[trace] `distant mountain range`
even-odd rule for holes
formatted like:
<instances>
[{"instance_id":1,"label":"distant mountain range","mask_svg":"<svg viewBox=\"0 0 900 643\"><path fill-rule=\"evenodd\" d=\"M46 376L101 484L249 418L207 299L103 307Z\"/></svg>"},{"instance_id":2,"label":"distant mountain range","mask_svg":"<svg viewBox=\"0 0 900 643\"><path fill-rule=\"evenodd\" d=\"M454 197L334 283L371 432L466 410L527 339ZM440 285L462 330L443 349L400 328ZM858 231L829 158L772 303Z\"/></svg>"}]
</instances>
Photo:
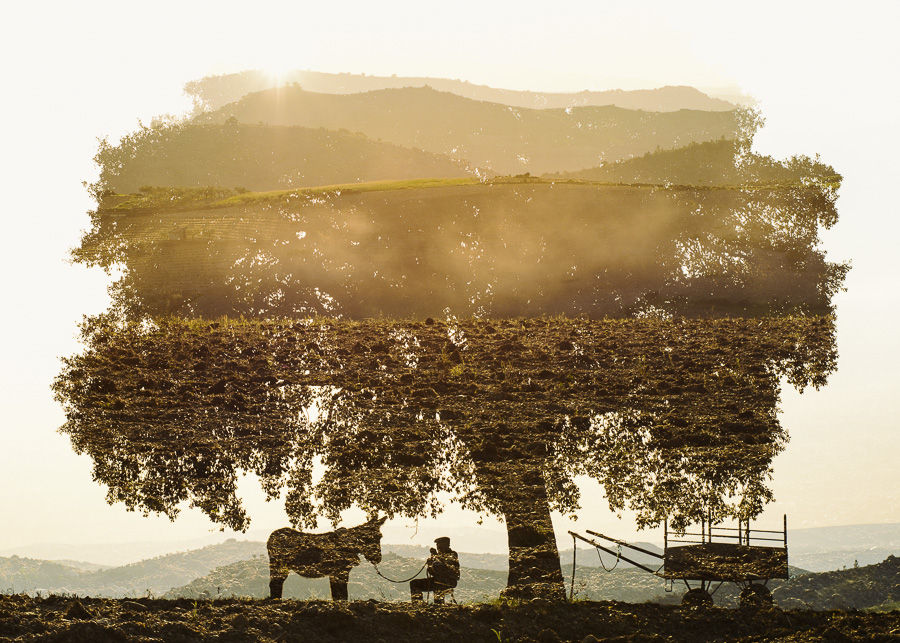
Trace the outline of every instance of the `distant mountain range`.
<instances>
[{"instance_id":1,"label":"distant mountain range","mask_svg":"<svg viewBox=\"0 0 900 643\"><path fill-rule=\"evenodd\" d=\"M476 175L475 169L445 155L373 140L360 133L304 127L289 127L231 122L220 124L179 123L140 130L125 139L117 146L102 146L98 156L101 161L101 180L105 189L123 193L135 193L144 186L197 187L204 186L237 187L259 191L394 179L403 180L434 177L456 178Z\"/></svg>"},{"instance_id":2,"label":"distant mountain range","mask_svg":"<svg viewBox=\"0 0 900 643\"><path fill-rule=\"evenodd\" d=\"M392 78L295 72L276 80L260 71L200 79L185 86L199 107L189 119L160 119L127 135L115 144L102 141L96 158L101 178L93 187L96 193L133 193L146 186L189 188L212 186L262 191L387 180L534 175L543 174L615 182L668 182L712 185L720 181L722 153L705 147L675 156L646 156L712 141L729 141L749 135L747 116L730 103L711 98L691 87L668 87L654 90L547 94L502 90L442 79ZM640 164L615 164L640 157ZM732 158L724 158L725 168L735 165Z\"/></svg>"},{"instance_id":3,"label":"distant mountain range","mask_svg":"<svg viewBox=\"0 0 900 643\"><path fill-rule=\"evenodd\" d=\"M98 568L119 567L144 560L181 552L200 549L223 541L220 537L210 536L188 540L164 542L156 541L141 541L117 543L89 543L85 544L50 542L36 543L0 550L0 557L17 557L45 560L60 563L83 570L92 571Z\"/></svg>"},{"instance_id":4,"label":"distant mountain range","mask_svg":"<svg viewBox=\"0 0 900 643\"><path fill-rule=\"evenodd\" d=\"M810 158L800 157L782 161L752 153L734 140L721 139L717 141L696 142L676 149L651 151L641 156L578 171L548 174L544 177L553 178L628 183L663 184L705 186L795 183L815 177L820 180L836 180L840 178L832 167Z\"/></svg>"},{"instance_id":5,"label":"distant mountain range","mask_svg":"<svg viewBox=\"0 0 900 643\"><path fill-rule=\"evenodd\" d=\"M576 590L579 597L594 600L618 600L636 602L656 599L661 601L665 595L665 583L661 578L633 569L607 573L601 569L579 566L576 570ZM205 577L199 578L184 586L175 588L165 594L166 598L211 596L239 596L264 597L268 595L268 563L266 559L254 559L240 562L218 568ZM366 561L351 571L349 589L351 599L361 600L400 601L409 600L408 580L422 568L423 559L403 557L387 551L377 573ZM461 554L461 580L454 592L457 602L471 602L496 599L507 583L507 570L467 567ZM305 579L291 573L284 585L285 598L308 599L329 599L330 591L327 579ZM567 590L571 588L571 567L565 571Z\"/></svg>"},{"instance_id":6,"label":"distant mountain range","mask_svg":"<svg viewBox=\"0 0 900 643\"><path fill-rule=\"evenodd\" d=\"M311 92L334 94L346 94L361 93L384 89L398 89L410 87L428 87L474 100L535 109L586 106L615 106L627 109L650 111L677 111L683 109L710 111L729 111L737 107L736 103L712 97L692 87L680 86L668 86L656 89L591 91L560 93L499 89L455 79L421 77L375 76L344 73L339 74L300 70L291 71L276 76L265 71L255 70L217 76L210 76L185 84L185 93L193 99L198 109L210 112L237 100L247 94L294 83Z\"/></svg>"},{"instance_id":7,"label":"distant mountain range","mask_svg":"<svg viewBox=\"0 0 900 643\"><path fill-rule=\"evenodd\" d=\"M41 545L2 552L8 557L0 559L0 591L24 592L64 592L97 596L183 595L197 597L204 591L211 594L265 596L268 585L267 555L264 542L230 539L225 542L113 567L81 562L43 560L25 557L30 549L52 556L54 550L81 559L97 551L96 546L77 547ZM894 555L900 551L900 523L880 525L859 525L795 530L788 533L792 575L801 576L829 569L844 573L813 574L818 580L773 581L772 588L780 587L776 595L787 604L837 605L830 589L846 583L855 599L845 604L858 607L879 604L873 597L900 599L900 592L893 589L899 578L890 571L900 565ZM604 553L602 568L596 550L577 548L575 584L582 596L598 600L612 599L629 601L668 600L663 580ZM484 595L495 597L506 583L507 559L505 554L459 552L466 581L457 594L457 600L481 600ZM380 578L368 563L361 564L351 575L351 597L372 596L380 600L405 599L407 589ZM419 569L427 555L427 547L385 544L381 573L394 579L404 579ZM328 581L301 579L293 574L285 586L286 596L305 598L328 595ZM567 586L571 585L572 549L562 549L560 555ZM633 553L628 556L655 569L660 564L657 558ZM722 589L722 600L727 602L737 595L732 587ZM640 543L646 550L661 551L655 544ZM145 550L148 543L135 543L135 550Z\"/></svg>"},{"instance_id":8,"label":"distant mountain range","mask_svg":"<svg viewBox=\"0 0 900 643\"><path fill-rule=\"evenodd\" d=\"M788 544L791 563L816 573L847 568L852 568L854 564L869 565L884 560L887 556L900 554L900 523L854 525L797 529L789 529Z\"/></svg>"},{"instance_id":9,"label":"distant mountain range","mask_svg":"<svg viewBox=\"0 0 900 643\"><path fill-rule=\"evenodd\" d=\"M671 112L647 112L613 106L584 106L548 109L525 108L475 100L428 87L377 90L360 94L328 94L311 92L294 85L251 93L212 112L197 115L193 122L222 124L233 118L242 123L293 126L360 132L371 139L443 155L501 174L535 173L572 171L642 154L657 149L671 149L697 142L736 137L740 125L737 111L682 110Z\"/></svg>"},{"instance_id":10,"label":"distant mountain range","mask_svg":"<svg viewBox=\"0 0 900 643\"><path fill-rule=\"evenodd\" d=\"M185 584L196 578L204 576L219 567L255 557L265 557L265 544L260 542L238 541L231 539L223 543L143 560L126 565L89 570L84 564L66 565L57 562L18 557L0 558L0 591L43 591L68 592L84 595L121 597L163 593L173 587Z\"/></svg>"},{"instance_id":11,"label":"distant mountain range","mask_svg":"<svg viewBox=\"0 0 900 643\"><path fill-rule=\"evenodd\" d=\"M264 597L268 595L268 562L263 543L231 540L225 543L120 567L89 572L53 562L14 557L0 559L0 590L13 593L68 594L115 597L160 596L167 598ZM792 566L790 580L769 582L777 603L786 608L865 608L895 605L900 596L900 558L890 556L877 564L824 573L810 573ZM629 602L679 602L684 589L668 585L663 579L641 570L622 566L611 569L577 565L573 577L571 565L563 565L566 587L579 598L591 600L617 600ZM365 561L350 573L349 597L355 600L408 601L408 579L421 572L423 556L401 556L390 550L406 547L385 545L383 559L377 570ZM461 580L454 597L460 602L491 600L497 597L506 584L506 568L496 569L505 556L461 553ZM291 573L285 585L285 598L306 599L329 599L330 593L327 579L305 579ZM737 585L725 584L714 595L717 605L736 606L739 592Z\"/></svg>"},{"instance_id":12,"label":"distant mountain range","mask_svg":"<svg viewBox=\"0 0 900 643\"><path fill-rule=\"evenodd\" d=\"M780 584L773 590L773 596L777 604L786 608L826 609L863 609L871 607L885 606L890 609L897 609L900 598L900 558L892 555L877 564L860 566L834 571L796 576Z\"/></svg>"},{"instance_id":13,"label":"distant mountain range","mask_svg":"<svg viewBox=\"0 0 900 643\"><path fill-rule=\"evenodd\" d=\"M150 559L160 559L204 550L228 552L223 555L234 560L242 560L265 552L264 542L260 540L237 540L233 538L218 543L210 536L204 539L173 542L148 541L125 543L80 544L60 543L39 543L0 550L0 557L14 557L40 559L90 571L102 568L119 567ZM852 567L855 561L862 565L869 565L900 553L900 523L886 523L789 529L789 551L791 564L806 570L820 572ZM507 557L506 553L460 552L461 560L465 567L506 571ZM403 557L425 559L429 548L423 546L383 543L383 549ZM577 565L598 566L600 560L593 548L578 547ZM561 547L560 552L562 566L572 563L571 548ZM640 546L653 551L662 551L660 543L635 542ZM608 567L615 563L615 557L603 553L603 563ZM654 559L635 555L630 557L641 563ZM257 532L251 532L250 536L265 536Z\"/></svg>"}]
</instances>

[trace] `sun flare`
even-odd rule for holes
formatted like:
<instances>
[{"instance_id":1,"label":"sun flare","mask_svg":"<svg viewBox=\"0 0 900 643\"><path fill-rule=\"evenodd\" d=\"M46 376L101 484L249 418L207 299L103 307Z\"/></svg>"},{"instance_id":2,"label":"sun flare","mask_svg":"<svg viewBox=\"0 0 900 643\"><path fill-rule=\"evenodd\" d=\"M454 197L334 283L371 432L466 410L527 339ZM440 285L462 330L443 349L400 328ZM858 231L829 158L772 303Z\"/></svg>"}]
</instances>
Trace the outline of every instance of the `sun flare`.
<instances>
[{"instance_id":1,"label":"sun flare","mask_svg":"<svg viewBox=\"0 0 900 643\"><path fill-rule=\"evenodd\" d=\"M273 81L276 86L284 85L288 80L291 73L295 71L295 68L287 63L272 62L266 64L261 67L261 71L267 75Z\"/></svg>"}]
</instances>

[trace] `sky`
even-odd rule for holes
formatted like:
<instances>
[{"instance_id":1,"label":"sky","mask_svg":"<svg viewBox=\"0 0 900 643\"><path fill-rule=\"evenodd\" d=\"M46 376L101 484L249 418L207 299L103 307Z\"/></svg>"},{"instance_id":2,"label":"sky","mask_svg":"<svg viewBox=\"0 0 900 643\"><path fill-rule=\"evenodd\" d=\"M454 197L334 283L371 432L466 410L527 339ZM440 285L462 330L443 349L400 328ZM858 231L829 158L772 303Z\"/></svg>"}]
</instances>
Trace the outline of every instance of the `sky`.
<instances>
[{"instance_id":1,"label":"sky","mask_svg":"<svg viewBox=\"0 0 900 643\"><path fill-rule=\"evenodd\" d=\"M67 254L88 226L92 203L81 183L97 178L92 159L100 136L113 141L159 114L180 114L190 106L180 90L185 82L204 76L258 68L454 78L501 88L552 91L631 89L687 84L709 91L740 91L756 98L767 123L757 136L754 150L778 157L818 154L845 176L838 204L841 222L824 236L829 259L853 262L846 292L837 296L839 368L822 391L784 391L781 420L792 436L785 452L776 459L773 486L777 500L758 521L779 527L785 512L792 528L900 522L900 389L896 247L900 225L894 194L898 174L897 79L900 48L893 30L900 21L900 3L858 1L853 3L774 1L747 3L645 1L639 4L594 0L559 3L458 1L436 7L422 2L328 3L165 1L149 3L32 1L6 9L1 39L4 90L0 107L5 192L1 257L4 303L0 332L0 555L29 544L155 541L163 552L187 541L228 537L197 512L185 511L174 523L105 504L105 490L91 479L89 459L74 454L66 437L55 431L65 420L49 389L63 356L78 352L77 324L83 315L100 313L107 306L105 274L67 263ZM506 551L503 525L452 509L440 521L393 520L385 526L386 542L425 544L446 532L460 551ZM598 487L586 482L577 523L557 517L555 525L561 544L568 529L593 529L628 539L662 541L659 531L636 533L629 515L611 515ZM278 504L265 502L249 479L245 495L253 521L249 537L260 538L288 522Z\"/></svg>"}]
</instances>

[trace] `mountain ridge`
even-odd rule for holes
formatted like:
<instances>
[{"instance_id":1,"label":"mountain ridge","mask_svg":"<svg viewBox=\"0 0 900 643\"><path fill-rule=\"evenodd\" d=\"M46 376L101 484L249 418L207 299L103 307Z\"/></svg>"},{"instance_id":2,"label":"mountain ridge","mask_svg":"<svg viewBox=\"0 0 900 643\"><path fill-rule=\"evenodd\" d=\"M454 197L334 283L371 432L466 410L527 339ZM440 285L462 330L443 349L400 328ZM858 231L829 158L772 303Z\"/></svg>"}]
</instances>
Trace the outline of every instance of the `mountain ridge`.
<instances>
[{"instance_id":1,"label":"mountain ridge","mask_svg":"<svg viewBox=\"0 0 900 643\"><path fill-rule=\"evenodd\" d=\"M751 152L739 141L724 138L716 141L695 142L675 149L650 151L643 155L573 172L545 174L545 178L644 184L700 185L777 184L795 182L802 180L837 181L841 178L832 167L810 158L802 156L783 161Z\"/></svg>"},{"instance_id":2,"label":"mountain ridge","mask_svg":"<svg viewBox=\"0 0 900 643\"><path fill-rule=\"evenodd\" d=\"M4 551L0 563L0 589L19 591L76 591L81 588L93 593L102 592L134 596L166 593L177 587L186 587L217 569L233 565L264 568L266 555L265 542L230 538L224 542L186 551L176 552L117 566L90 571L56 561L34 559ZM900 532L900 523L799 529L789 534L789 551L794 574L818 574L846 571L858 576L866 573L853 570L880 564L900 552L900 545L894 539ZM507 554L459 552L461 563L478 583L505 583ZM408 571L407 576L420 567L428 552L424 546L383 543L384 557L394 557L397 574ZM606 572L598 566L600 559L587 549L578 548L576 560L577 568L576 579L585 574L594 579L584 586L597 587ZM823 542L841 544L848 533L870 534L871 539L857 542L857 547L836 552L822 548L823 538L817 543L812 537L818 530L830 537ZM646 573L620 563L615 571L633 573L631 585L647 588L646 582L659 580ZM816 569L816 561L828 561L838 554L844 557L846 570L835 568L828 570ZM810 587L820 592L819 584L795 583L800 589L783 594L801 600ZM567 577L571 575L571 549L560 549L561 565ZM614 557L604 554L603 561L608 570L615 565ZM652 550L659 550L658 546L651 543L640 543ZM881 557L870 564L867 556ZM67 546L66 552L78 552L73 546ZM856 590L864 587L857 578ZM881 551L893 552L882 557ZM802 561L809 559L811 566ZM604 593L600 596L615 598ZM860 566L854 567L854 559Z\"/></svg>"},{"instance_id":3,"label":"mountain ridge","mask_svg":"<svg viewBox=\"0 0 900 643\"><path fill-rule=\"evenodd\" d=\"M102 142L96 158L101 168L100 179L93 187L96 191L134 192L147 185L189 188L205 186L234 187L261 191L344 183L429 178L434 176L458 178L476 175L476 171L467 167L464 160L372 139L361 133L353 133L345 128L334 130L296 126L239 123L232 119L221 124L167 123L141 129L126 137L116 147Z\"/></svg>"},{"instance_id":4,"label":"mountain ridge","mask_svg":"<svg viewBox=\"0 0 900 643\"><path fill-rule=\"evenodd\" d=\"M0 560L0 581L7 591L36 595L69 594L73 595L118 597L159 596L170 599L185 598L191 599L241 597L265 598L268 594L268 563L261 542L230 542L229 554L240 559L213 567L209 559L205 565L178 566L178 554L106 571L112 573L80 572L51 562L17 558ZM876 564L820 573L809 572L791 566L791 579L770 583L777 604L784 609L866 609L894 605L900 595L900 559L893 555ZM564 568L565 581L579 599L636 602L678 603L681 598L681 590L672 592L663 579L635 568L608 570L578 565ZM355 600L408 601L408 578L421 572L422 558L402 556L387 550L377 570L365 561L351 571L350 596ZM457 602L491 601L505 587L507 570L468 567L463 563L461 582L455 593ZM330 597L327 579L305 579L291 573L285 587L285 598L326 600ZM727 583L714 594L717 606L736 607L740 588ZM148 570L155 561L155 576L133 576L130 584L121 584L123 573ZM39 585L10 573L22 569L30 572ZM205 548L205 554L222 552L223 547ZM196 576L179 584L178 580L191 574Z\"/></svg>"},{"instance_id":5,"label":"mountain ridge","mask_svg":"<svg viewBox=\"0 0 900 643\"><path fill-rule=\"evenodd\" d=\"M646 111L676 111L680 109L699 109L707 111L728 111L737 107L736 103L711 96L694 87L682 86L667 86L656 88L632 90L613 89L596 91L584 90L577 92L546 92L497 88L461 80L426 77L375 76L343 73L339 74L302 70L293 70L276 76L259 70L251 70L238 73L206 77L187 83L184 87L185 94L192 98L198 111L215 110L250 93L286 84L296 83L313 92L340 94L360 93L380 89L430 86L440 91L445 91L476 100L495 102L515 107L544 108L562 108L587 105L615 105L629 109L640 109Z\"/></svg>"},{"instance_id":6,"label":"mountain ridge","mask_svg":"<svg viewBox=\"0 0 900 643\"><path fill-rule=\"evenodd\" d=\"M737 111L682 110L671 112L646 112L611 106L587 106L547 109L522 108L470 99L429 87L374 90L358 94L330 94L311 92L295 85L253 92L212 112L197 114L192 122L222 124L234 117L238 122L358 131L373 139L443 155L503 174L573 171L607 162L640 155L652 150L681 147L690 143L738 136L742 117Z\"/></svg>"}]
</instances>

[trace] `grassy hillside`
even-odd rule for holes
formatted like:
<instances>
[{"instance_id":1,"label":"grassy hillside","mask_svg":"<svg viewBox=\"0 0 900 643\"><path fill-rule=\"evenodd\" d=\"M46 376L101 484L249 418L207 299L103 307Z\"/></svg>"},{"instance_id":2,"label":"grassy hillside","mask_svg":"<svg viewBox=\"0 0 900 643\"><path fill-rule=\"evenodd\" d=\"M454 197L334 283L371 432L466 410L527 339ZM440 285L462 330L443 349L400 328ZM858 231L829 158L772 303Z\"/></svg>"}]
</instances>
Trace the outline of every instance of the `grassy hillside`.
<instances>
[{"instance_id":1,"label":"grassy hillside","mask_svg":"<svg viewBox=\"0 0 900 643\"><path fill-rule=\"evenodd\" d=\"M819 572L853 567L855 563L859 565L869 565L883 561L887 557L900 551L900 524L896 523L878 524L851 525L792 530L790 537L791 558L795 563L809 570Z\"/></svg>"},{"instance_id":2,"label":"grassy hillside","mask_svg":"<svg viewBox=\"0 0 900 643\"><path fill-rule=\"evenodd\" d=\"M457 315L511 316L549 314L627 315L653 305L679 314L696 314L711 308L750 316L777 306L823 310L830 285L843 268L828 265L817 248L817 227L833 224L834 210L826 195L818 187L746 190L710 189L666 189L520 179L492 182L387 183L367 186L211 197L199 205L180 193L172 193L178 209L153 208L153 203L169 202L166 191L148 192L146 202L137 198L99 210L75 257L83 263L126 267L118 288L125 304L153 314L302 316L312 314L342 314L355 318L440 316L447 307ZM739 275L717 258L730 252L744 259ZM789 238L780 232L789 221L794 233Z\"/></svg>"},{"instance_id":3,"label":"grassy hillside","mask_svg":"<svg viewBox=\"0 0 900 643\"><path fill-rule=\"evenodd\" d=\"M305 91L296 85L253 93L214 112L197 116L197 122L223 123L233 116L240 122L359 131L369 137L452 157L502 174L537 173L578 170L598 164L639 155L659 148L666 149L685 146L692 142L735 137L739 127L739 113L685 110L663 113L589 106L560 109L529 109L473 100L427 87L382 90L350 95L324 94Z\"/></svg>"},{"instance_id":4,"label":"grassy hillside","mask_svg":"<svg viewBox=\"0 0 900 643\"><path fill-rule=\"evenodd\" d=\"M827 609L860 609L894 604L900 601L900 558L892 555L880 563L835 571L804 575L793 578L778 587L773 593L778 604L786 608Z\"/></svg>"},{"instance_id":5,"label":"grassy hillside","mask_svg":"<svg viewBox=\"0 0 900 643\"><path fill-rule=\"evenodd\" d=\"M609 573L593 568L579 566L576 571L576 597L588 600L618 600L638 602L662 597L665 593L664 582L660 579L636 570L626 570ZM196 597L207 592L210 596L243 596L261 598L268 596L268 564L266 559L256 559L225 566L182 587L175 588L166 594L167 598ZM372 566L365 562L352 570L350 575L349 592L351 600L409 601L409 583L394 583L378 575ZM495 600L506 586L507 571L470 568L463 566L459 585L454 593L458 602L479 602ZM285 584L285 597L302 600L331 598L327 579L307 579L291 574ZM379 568L383 575L394 580L408 579L422 567L423 559L403 557L387 552ZM566 572L569 589L571 567Z\"/></svg>"},{"instance_id":6,"label":"grassy hillside","mask_svg":"<svg viewBox=\"0 0 900 643\"><path fill-rule=\"evenodd\" d=\"M253 557L265 557L265 543L231 540L227 542L195 550L170 554L126 565L92 571L86 571L54 562L15 557L0 559L0 588L7 591L22 591L51 590L58 593L62 591L83 595L120 597L153 594L157 595L184 584L221 566Z\"/></svg>"},{"instance_id":7,"label":"grassy hillside","mask_svg":"<svg viewBox=\"0 0 900 643\"><path fill-rule=\"evenodd\" d=\"M644 90L583 91L576 93L556 93L499 89L458 80L423 77L385 77L344 73L338 74L296 70L278 76L262 71L248 71L218 76L210 76L185 84L185 93L191 97L198 109L211 111L237 100L248 94L273 88L280 84L296 83L308 91L335 94L359 93L377 90L427 86L474 100L494 102L512 106L532 108L563 108L577 106L599 106L614 105L622 108L649 111L677 111L681 109L692 109L708 111L729 111L736 106L726 101L710 97L694 88L681 86Z\"/></svg>"},{"instance_id":8,"label":"grassy hillside","mask_svg":"<svg viewBox=\"0 0 900 643\"><path fill-rule=\"evenodd\" d=\"M319 129L239 123L233 121L220 124L173 123L144 127L126 137L116 147L103 142L96 158L101 170L97 191L133 192L146 185L193 188L201 186L238 187L254 190L269 190L393 179L472 176L473 172L463 163L442 155L373 140L360 133Z\"/></svg>"},{"instance_id":9,"label":"grassy hillside","mask_svg":"<svg viewBox=\"0 0 900 643\"><path fill-rule=\"evenodd\" d=\"M108 595L140 595L148 593L159 594L190 579L203 575L220 566L252 556L264 557L266 549L262 543L253 543L231 539L224 543L209 546L201 549L171 554L115 568L95 572L84 577L85 587L84 592ZM97 589L89 592L88 587Z\"/></svg>"},{"instance_id":10,"label":"grassy hillside","mask_svg":"<svg viewBox=\"0 0 900 643\"><path fill-rule=\"evenodd\" d=\"M71 591L82 584L82 580L88 573L74 567L57 562L31 559L17 556L0 558L0 593L31 592L38 590L52 590L59 592L64 588Z\"/></svg>"},{"instance_id":11,"label":"grassy hillside","mask_svg":"<svg viewBox=\"0 0 900 643\"><path fill-rule=\"evenodd\" d=\"M876 608L900 600L900 559L892 556L879 564L852 569L821 573L807 573L792 567L790 580L769 582L777 604L783 608L842 609ZM573 585L571 565L563 565L567 592L574 588L576 598L583 600L615 600L633 603L648 601L679 604L685 591L683 584L678 583L668 591L664 580L636 568L608 570L577 565ZM166 594L167 598L196 597L205 592L212 596L244 596L262 598L268 595L268 568L266 559L255 559L227 565ZM377 575L373 567L365 562L350 573L350 597L355 600L408 601L408 584L391 582ZM506 585L506 572L501 570L476 569L463 566L459 586L454 592L459 602L477 602L495 599ZM285 587L285 597L306 600L313 598L328 599L331 595L326 579L305 579L291 573ZM387 552L379 569L385 576L397 580L408 578L421 567L422 559L403 557ZM732 584L724 584L713 593L716 604L725 607L738 607L740 588Z\"/></svg>"},{"instance_id":12,"label":"grassy hillside","mask_svg":"<svg viewBox=\"0 0 900 643\"><path fill-rule=\"evenodd\" d=\"M500 571L508 571L508 556L504 554L496 554L459 552L460 563L464 567L472 569L486 569ZM579 547L577 551L577 565L587 567L603 567L621 569L633 567L621 559L616 563L616 557L608 554L602 554L602 560L595 548L585 548ZM383 550L392 552L402 557L424 560L429 554L429 548L424 546L387 544L382 544ZM658 559L638 552L630 552L629 558L643 564L650 566L654 563L658 566ZM571 570L573 554L571 549L561 548L559 552L562 569ZM640 542L636 545L662 554L661 549L650 543Z\"/></svg>"},{"instance_id":13,"label":"grassy hillside","mask_svg":"<svg viewBox=\"0 0 900 643\"><path fill-rule=\"evenodd\" d=\"M745 152L742 145L733 140L723 140L695 143L678 149L652 151L642 156L579 171L546 175L553 178L629 183L693 185L783 184L807 180L834 181L840 178L832 167L803 156L782 162L769 157Z\"/></svg>"},{"instance_id":14,"label":"grassy hillside","mask_svg":"<svg viewBox=\"0 0 900 643\"><path fill-rule=\"evenodd\" d=\"M79 595L119 597L153 595L170 597L230 596L264 597L268 595L268 562L264 542L230 540L221 544L145 560L138 563L91 572L54 562L16 557L0 558L0 589L6 592L74 593ZM786 609L802 608L825 609L888 609L900 600L900 558L890 556L876 564L815 574L791 566L789 581L774 580L769 584L778 605ZM646 572L620 565L610 571L597 567L595 552L580 550L573 585L571 555L561 561L567 590L574 588L577 599L679 603L685 587L676 584L669 593L663 580ZM461 553L462 577L455 597L462 602L493 600L506 585L507 556ZM408 601L408 584L391 582L377 575L373 567L364 561L350 573L350 595L353 600ZM385 544L381 573L395 580L407 579L420 569L428 548ZM303 600L330 598L328 579L304 579L292 573L285 585L285 597ZM718 606L737 607L739 589L726 583L713 595Z\"/></svg>"}]
</instances>

